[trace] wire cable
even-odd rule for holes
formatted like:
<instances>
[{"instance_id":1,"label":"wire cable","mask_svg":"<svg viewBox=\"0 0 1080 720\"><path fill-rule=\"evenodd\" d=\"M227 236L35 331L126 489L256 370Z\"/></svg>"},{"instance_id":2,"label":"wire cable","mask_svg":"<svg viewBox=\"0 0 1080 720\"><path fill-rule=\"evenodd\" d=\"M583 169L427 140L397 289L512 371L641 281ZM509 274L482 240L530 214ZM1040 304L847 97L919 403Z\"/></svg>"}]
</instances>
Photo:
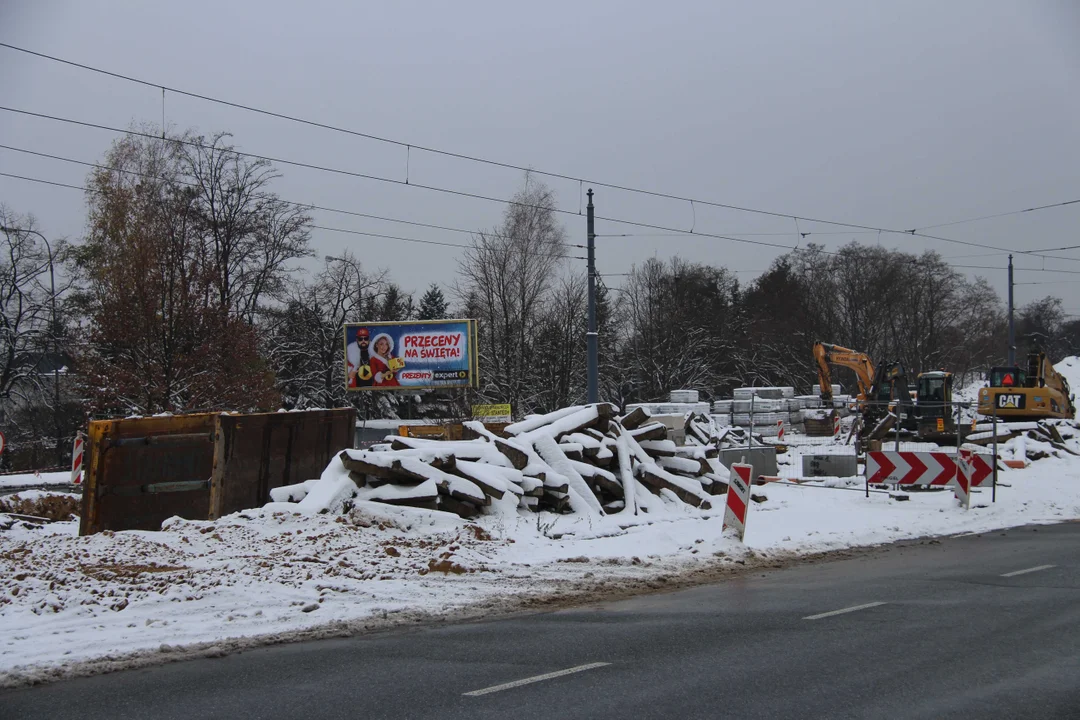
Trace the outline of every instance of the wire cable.
<instances>
[{"instance_id":1,"label":"wire cable","mask_svg":"<svg viewBox=\"0 0 1080 720\"><path fill-rule=\"evenodd\" d=\"M449 188L427 185L353 171L237 150L229 148L228 153L257 160L387 183L487 201L504 205L514 205L533 209L550 210L557 213L577 216L575 212L556 207L538 206L509 199L499 198ZM48 120L143 138L158 139L155 135L136 130L127 130L106 125L3 106L0 110ZM790 252L791 246L711 233L695 232L695 236L712 238L747 244L777 248ZM638 227L653 229L669 232L689 234L680 228L674 228L611 217L595 216L595 219ZM190 140L174 138L172 142L206 150L223 150Z\"/></svg>"},{"instance_id":2,"label":"wire cable","mask_svg":"<svg viewBox=\"0 0 1080 720\"><path fill-rule=\"evenodd\" d=\"M676 195L532 168L445 150L349 129L194 92L80 63L0 41L0 47L133 83L205 101L288 121L403 147L409 155L413 149L438 155L566 180L655 197L762 215L878 232L901 234L995 250L1007 250L997 247L925 234L917 228L906 230L879 228L866 225L828 220L795 214L770 211ZM1080 203L1080 199L924 227L923 230L974 221ZM458 191L413 184L407 176L405 181L365 176L374 179L482 199L488 198ZM711 234L705 236L740 242L750 242L731 236ZM1012 250L1017 253L1034 254L1029 251ZM284 164L306 165L278 160ZM558 210L571 215L571 211ZM676 228L675 232L687 232ZM654 227L639 223L643 227Z\"/></svg>"},{"instance_id":3,"label":"wire cable","mask_svg":"<svg viewBox=\"0 0 1080 720\"><path fill-rule=\"evenodd\" d=\"M279 119L394 145L410 151L417 150L447 157L509 169L616 190L684 202L763 215L866 230L878 230L869 226L764 210L682 196L539 169L436 148L341 127L194 92L80 63L0 41L0 47L144 86L164 90L189 97Z\"/></svg>"},{"instance_id":4,"label":"wire cable","mask_svg":"<svg viewBox=\"0 0 1080 720\"><path fill-rule=\"evenodd\" d=\"M1080 203L1080 199L1049 204L1018 210L992 214L932 225L928 225L916 229L921 230L926 230L963 224L985 220L1033 212L1049 209L1062 207Z\"/></svg>"},{"instance_id":5,"label":"wire cable","mask_svg":"<svg viewBox=\"0 0 1080 720\"><path fill-rule=\"evenodd\" d=\"M334 213L414 226L473 235L478 231L471 230L371 214L281 199L282 201L300 208ZM0 144L0 149L7 150L113 172L117 172L155 179L159 178L149 174L104 165L76 159L8 145ZM584 249L585 245L575 244L568 244L569 246ZM195 183L179 181L183 184L194 187ZM515 239L511 236L507 239Z\"/></svg>"},{"instance_id":6,"label":"wire cable","mask_svg":"<svg viewBox=\"0 0 1080 720\"><path fill-rule=\"evenodd\" d=\"M576 212L555 207L536 206L508 199L493 197L449 188L427 185L353 171L237 150L233 148L226 151L237 156L274 163L398 185L508 205L553 211L558 213L577 216ZM792 246L714 233L690 232L682 229L606 216L594 216L598 220L690 236L704 237L746 244L782 249L786 251L794 250ZM157 140L157 136L131 129L127 130L106 125L3 106L0 110L57 122ZM1003 252L1041 256L1034 252L1000 247L917 232L913 230L903 231L865 226L852 226L874 231L913 236ZM173 142L206 150L222 150L191 140L174 138ZM836 252L820 250L830 255Z\"/></svg>"},{"instance_id":7,"label":"wire cable","mask_svg":"<svg viewBox=\"0 0 1080 720\"><path fill-rule=\"evenodd\" d=\"M351 234L362 236L395 240L405 242L452 247L463 249L473 249L472 245L405 237L317 225L312 224L311 228L327 231ZM0 172L0 176L53 186L88 192L100 192L83 186L31 177L5 172ZM585 256L557 255L515 249L514 252L565 259L586 260Z\"/></svg>"}]
</instances>

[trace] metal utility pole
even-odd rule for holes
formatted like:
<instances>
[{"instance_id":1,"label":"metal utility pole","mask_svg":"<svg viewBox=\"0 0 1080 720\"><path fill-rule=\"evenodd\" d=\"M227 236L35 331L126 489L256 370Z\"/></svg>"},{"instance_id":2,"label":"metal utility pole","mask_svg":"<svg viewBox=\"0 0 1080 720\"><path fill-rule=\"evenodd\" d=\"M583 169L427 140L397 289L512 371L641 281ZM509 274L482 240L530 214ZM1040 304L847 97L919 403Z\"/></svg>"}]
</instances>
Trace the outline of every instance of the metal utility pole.
<instances>
[{"instance_id":1,"label":"metal utility pole","mask_svg":"<svg viewBox=\"0 0 1080 720\"><path fill-rule=\"evenodd\" d=\"M587 210L588 310L587 345L587 403L598 403L598 336L596 324L595 277L595 236L593 191L591 187L587 192L588 201Z\"/></svg>"},{"instance_id":2,"label":"metal utility pole","mask_svg":"<svg viewBox=\"0 0 1080 720\"><path fill-rule=\"evenodd\" d=\"M1007 365L1011 367L1015 365L1015 345L1014 322L1014 303L1013 296L1014 292L1013 271L1013 257L1010 253L1008 257L1008 360Z\"/></svg>"},{"instance_id":3,"label":"metal utility pole","mask_svg":"<svg viewBox=\"0 0 1080 720\"><path fill-rule=\"evenodd\" d=\"M27 233L36 235L42 239L46 245L48 254L50 279L51 307L51 323L50 332L55 357L53 358L54 366L54 429L56 437L56 453L58 466L63 466L63 445L59 418L60 406L59 379L59 365L60 357L58 348L57 331L56 297L54 267L54 258L49 241L44 235L37 231L29 229L23 229L0 226L0 230L6 233Z\"/></svg>"}]
</instances>

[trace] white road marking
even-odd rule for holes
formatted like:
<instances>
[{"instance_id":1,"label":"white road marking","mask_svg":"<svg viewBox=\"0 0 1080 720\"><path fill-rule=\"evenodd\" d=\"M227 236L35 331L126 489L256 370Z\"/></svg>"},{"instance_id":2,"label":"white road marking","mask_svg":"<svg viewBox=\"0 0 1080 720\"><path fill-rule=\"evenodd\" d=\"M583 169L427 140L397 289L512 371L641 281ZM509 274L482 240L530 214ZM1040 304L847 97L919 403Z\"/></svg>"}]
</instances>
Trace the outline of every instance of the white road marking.
<instances>
[{"instance_id":1,"label":"white road marking","mask_svg":"<svg viewBox=\"0 0 1080 720\"><path fill-rule=\"evenodd\" d=\"M886 602L873 602L865 604L846 608L809 616L802 618L805 620L815 620L838 615L875 607L887 604Z\"/></svg>"},{"instance_id":2,"label":"white road marking","mask_svg":"<svg viewBox=\"0 0 1080 720\"><path fill-rule=\"evenodd\" d=\"M572 674L609 665L612 663L602 662L595 662L545 674L535 676L498 685L478 690L463 693L464 696L480 696L529 684Z\"/></svg>"},{"instance_id":3,"label":"white road marking","mask_svg":"<svg viewBox=\"0 0 1080 720\"><path fill-rule=\"evenodd\" d=\"M1002 574L1001 577L1012 577L1025 574L1044 570L1056 567L1056 565L1041 565L1030 568L1024 569Z\"/></svg>"}]
</instances>

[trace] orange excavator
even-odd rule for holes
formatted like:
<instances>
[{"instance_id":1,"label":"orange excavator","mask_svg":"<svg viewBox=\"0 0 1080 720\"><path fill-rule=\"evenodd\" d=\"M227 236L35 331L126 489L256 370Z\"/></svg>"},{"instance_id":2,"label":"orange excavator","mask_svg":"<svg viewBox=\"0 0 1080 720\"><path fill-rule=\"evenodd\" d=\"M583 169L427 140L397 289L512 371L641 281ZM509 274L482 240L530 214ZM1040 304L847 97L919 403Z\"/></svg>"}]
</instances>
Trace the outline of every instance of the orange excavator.
<instances>
[{"instance_id":1,"label":"orange excavator","mask_svg":"<svg viewBox=\"0 0 1080 720\"><path fill-rule=\"evenodd\" d=\"M823 403L829 404L832 400L832 382L830 364L849 368L855 372L859 392L856 399L867 426L872 427L888 414L889 405L895 401L904 409L910 423L915 417L912 400L908 388L908 377L903 364L899 362L885 363L877 367L866 353L824 342L817 342L813 347L813 354L818 367L818 376Z\"/></svg>"}]
</instances>

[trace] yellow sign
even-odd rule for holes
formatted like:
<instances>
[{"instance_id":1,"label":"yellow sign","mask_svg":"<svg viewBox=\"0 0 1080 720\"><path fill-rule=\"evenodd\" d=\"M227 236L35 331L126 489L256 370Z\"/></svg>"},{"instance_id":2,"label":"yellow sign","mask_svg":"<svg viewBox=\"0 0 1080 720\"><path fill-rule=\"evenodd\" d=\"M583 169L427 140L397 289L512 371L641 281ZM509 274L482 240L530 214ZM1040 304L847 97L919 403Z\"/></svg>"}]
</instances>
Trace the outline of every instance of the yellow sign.
<instances>
[{"instance_id":1,"label":"yellow sign","mask_svg":"<svg viewBox=\"0 0 1080 720\"><path fill-rule=\"evenodd\" d=\"M508 421L512 416L512 409L510 404L488 404L484 405L472 405L472 416L475 418L506 418Z\"/></svg>"},{"instance_id":2,"label":"yellow sign","mask_svg":"<svg viewBox=\"0 0 1080 720\"><path fill-rule=\"evenodd\" d=\"M944 419L939 417L936 423L938 432L944 432L945 428Z\"/></svg>"}]
</instances>

